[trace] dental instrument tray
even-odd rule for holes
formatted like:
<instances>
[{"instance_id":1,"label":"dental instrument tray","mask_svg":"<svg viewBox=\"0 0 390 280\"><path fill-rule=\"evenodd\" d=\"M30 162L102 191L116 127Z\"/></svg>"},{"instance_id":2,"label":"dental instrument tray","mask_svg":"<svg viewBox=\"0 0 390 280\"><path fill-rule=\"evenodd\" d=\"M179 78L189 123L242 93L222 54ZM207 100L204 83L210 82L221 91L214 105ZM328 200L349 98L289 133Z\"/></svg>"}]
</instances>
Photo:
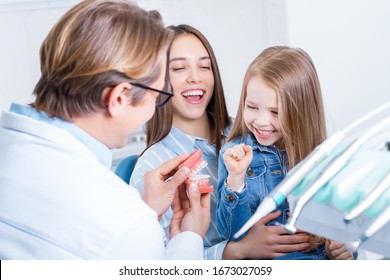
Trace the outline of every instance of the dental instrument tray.
<instances>
[{"instance_id":1,"label":"dental instrument tray","mask_svg":"<svg viewBox=\"0 0 390 280\"><path fill-rule=\"evenodd\" d=\"M343 168L314 194L310 200L306 201L293 226L302 230L345 243L351 249L361 248L390 257L390 152L382 150L361 149L356 152ZM300 200L323 170L325 166L334 161L335 155L344 147L340 147L324 160L306 176L298 186L287 196L292 214ZM288 222L285 228L289 229Z\"/></svg>"}]
</instances>

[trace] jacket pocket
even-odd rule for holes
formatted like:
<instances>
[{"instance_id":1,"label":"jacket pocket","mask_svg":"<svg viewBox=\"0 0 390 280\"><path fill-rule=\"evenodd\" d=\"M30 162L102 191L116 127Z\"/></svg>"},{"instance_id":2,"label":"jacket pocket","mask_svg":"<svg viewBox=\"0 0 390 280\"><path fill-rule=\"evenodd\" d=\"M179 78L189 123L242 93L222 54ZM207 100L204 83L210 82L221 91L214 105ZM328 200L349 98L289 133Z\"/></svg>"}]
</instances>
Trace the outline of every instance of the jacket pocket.
<instances>
[{"instance_id":1,"label":"jacket pocket","mask_svg":"<svg viewBox=\"0 0 390 280\"><path fill-rule=\"evenodd\" d=\"M263 161L259 161L251 164L247 171L245 176L245 180L248 191L247 196L249 205L252 213L256 210L259 204L264 198L268 193L268 191L265 184L265 180L264 176L267 171L267 169Z\"/></svg>"}]
</instances>

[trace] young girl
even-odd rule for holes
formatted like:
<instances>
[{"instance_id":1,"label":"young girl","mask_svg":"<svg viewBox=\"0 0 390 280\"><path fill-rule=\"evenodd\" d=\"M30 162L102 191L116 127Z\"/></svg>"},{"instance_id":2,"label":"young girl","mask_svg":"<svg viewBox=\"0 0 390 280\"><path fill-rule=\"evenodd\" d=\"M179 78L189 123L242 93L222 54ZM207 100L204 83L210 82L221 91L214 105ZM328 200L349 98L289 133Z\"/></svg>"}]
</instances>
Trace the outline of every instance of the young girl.
<instances>
[{"instance_id":1,"label":"young girl","mask_svg":"<svg viewBox=\"0 0 390 280\"><path fill-rule=\"evenodd\" d=\"M229 143L225 144L221 150L219 157L218 191L219 201L217 208L217 225L220 232L224 237L230 239L242 227L255 211L266 195L270 193L282 180L288 171L307 156L315 147L325 140L326 136L325 119L320 86L317 74L311 58L303 50L284 47L272 47L263 51L250 65L244 79L241 98L236 120L228 137ZM327 259L324 239L313 236L312 241L318 244L318 248L310 252L304 250L283 255L279 259ZM287 219L288 205L285 201L279 208L280 216L266 225L270 226L285 223ZM352 257L351 253L345 257L345 248L334 253L327 242L330 259L343 254L344 259Z\"/></svg>"}]
</instances>

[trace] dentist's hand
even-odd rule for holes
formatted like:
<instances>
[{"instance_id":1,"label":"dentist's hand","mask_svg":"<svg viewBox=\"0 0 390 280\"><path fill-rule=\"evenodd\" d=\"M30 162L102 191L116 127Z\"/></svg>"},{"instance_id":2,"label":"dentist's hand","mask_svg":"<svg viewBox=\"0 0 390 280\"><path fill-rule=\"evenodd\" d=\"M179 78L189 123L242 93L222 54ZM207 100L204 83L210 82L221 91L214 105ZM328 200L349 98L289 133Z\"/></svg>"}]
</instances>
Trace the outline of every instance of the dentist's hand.
<instances>
[{"instance_id":1,"label":"dentist's hand","mask_svg":"<svg viewBox=\"0 0 390 280\"><path fill-rule=\"evenodd\" d=\"M158 213L159 220L165 212L166 212L173 202L178 186L182 185L189 175L190 169L185 166L177 170L178 165L187 158L188 158L189 154L183 154L164 163L157 169L147 172L144 177L144 184L141 196L148 205Z\"/></svg>"},{"instance_id":2,"label":"dentist's hand","mask_svg":"<svg viewBox=\"0 0 390 280\"><path fill-rule=\"evenodd\" d=\"M170 226L170 237L171 239L178 234L185 231L192 231L199 234L203 238L208 229L210 221L210 193L206 194L200 194L196 183L191 183L186 190L186 186L180 186L176 192L173 204L173 215Z\"/></svg>"}]
</instances>

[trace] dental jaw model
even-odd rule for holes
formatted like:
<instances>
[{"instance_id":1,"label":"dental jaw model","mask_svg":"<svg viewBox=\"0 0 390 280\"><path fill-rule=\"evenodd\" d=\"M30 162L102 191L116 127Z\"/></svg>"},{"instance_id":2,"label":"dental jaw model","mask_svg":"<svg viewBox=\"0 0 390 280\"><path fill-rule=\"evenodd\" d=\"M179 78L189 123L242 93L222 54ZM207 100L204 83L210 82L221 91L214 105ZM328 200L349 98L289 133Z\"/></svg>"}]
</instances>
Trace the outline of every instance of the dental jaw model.
<instances>
[{"instance_id":1,"label":"dental jaw model","mask_svg":"<svg viewBox=\"0 0 390 280\"><path fill-rule=\"evenodd\" d=\"M189 177L186 181L187 187L191 182L195 182L198 186L199 190L201 194L213 192L213 187L209 182L210 175L205 174L201 174L200 171L206 167L208 163L201 158L203 152L199 149L194 152L183 162L179 165L179 168L186 166L190 168L190 173Z\"/></svg>"}]
</instances>

